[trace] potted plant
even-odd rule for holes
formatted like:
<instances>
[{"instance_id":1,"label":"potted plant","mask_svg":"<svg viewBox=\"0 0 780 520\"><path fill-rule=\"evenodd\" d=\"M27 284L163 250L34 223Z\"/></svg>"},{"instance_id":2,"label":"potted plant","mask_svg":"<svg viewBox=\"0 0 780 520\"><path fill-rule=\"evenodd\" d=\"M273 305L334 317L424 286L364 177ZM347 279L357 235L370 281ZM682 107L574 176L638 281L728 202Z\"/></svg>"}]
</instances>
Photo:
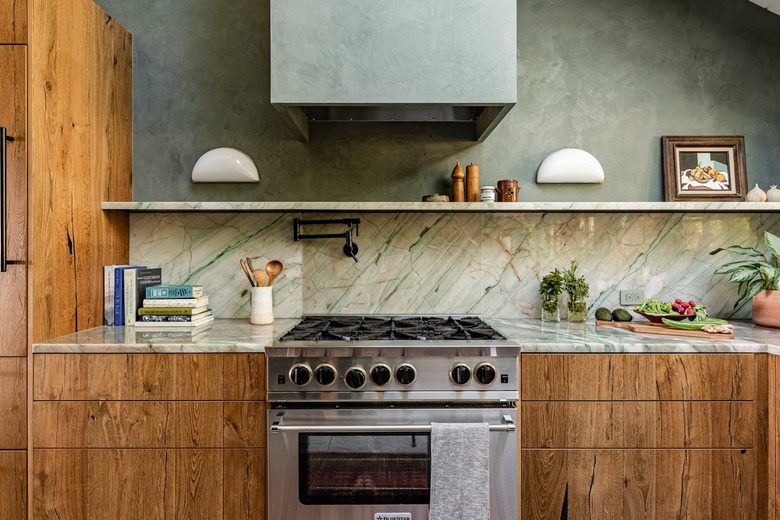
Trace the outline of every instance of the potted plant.
<instances>
[{"instance_id":1,"label":"potted plant","mask_svg":"<svg viewBox=\"0 0 780 520\"><path fill-rule=\"evenodd\" d=\"M568 322L584 322L587 318L587 307L585 299L589 294L589 287L584 277L577 277L576 272L578 265L576 261L572 261L569 268L563 272L563 287L566 291L568 295L568 300L567 304L569 313L568 318Z\"/></svg>"},{"instance_id":2,"label":"potted plant","mask_svg":"<svg viewBox=\"0 0 780 520\"><path fill-rule=\"evenodd\" d=\"M753 321L758 325L780 328L780 238L765 230L764 235L764 241L766 248L770 253L766 256L754 248L734 245L710 251L711 256L725 250L748 258L744 260L728 262L715 271L715 274L729 275L729 281L738 284L738 299L734 307L736 309L752 298L753 306Z\"/></svg>"},{"instance_id":3,"label":"potted plant","mask_svg":"<svg viewBox=\"0 0 780 520\"><path fill-rule=\"evenodd\" d=\"M542 321L551 322L560 322L559 298L563 288L563 282L561 272L557 268L543 277L540 284L539 292L542 298Z\"/></svg>"}]
</instances>

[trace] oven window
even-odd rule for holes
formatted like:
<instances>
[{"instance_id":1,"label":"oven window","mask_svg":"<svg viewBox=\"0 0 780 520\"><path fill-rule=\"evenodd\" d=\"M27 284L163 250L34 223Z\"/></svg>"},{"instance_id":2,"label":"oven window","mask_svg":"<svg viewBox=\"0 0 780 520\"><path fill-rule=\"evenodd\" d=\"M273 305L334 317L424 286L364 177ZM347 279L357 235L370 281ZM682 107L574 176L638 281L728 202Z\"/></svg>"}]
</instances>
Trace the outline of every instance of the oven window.
<instances>
[{"instance_id":1,"label":"oven window","mask_svg":"<svg viewBox=\"0 0 780 520\"><path fill-rule=\"evenodd\" d=\"M305 505L392 504L428 504L430 493L430 435L423 433L418 434L401 433L397 434L299 434L299 501Z\"/></svg>"}]
</instances>

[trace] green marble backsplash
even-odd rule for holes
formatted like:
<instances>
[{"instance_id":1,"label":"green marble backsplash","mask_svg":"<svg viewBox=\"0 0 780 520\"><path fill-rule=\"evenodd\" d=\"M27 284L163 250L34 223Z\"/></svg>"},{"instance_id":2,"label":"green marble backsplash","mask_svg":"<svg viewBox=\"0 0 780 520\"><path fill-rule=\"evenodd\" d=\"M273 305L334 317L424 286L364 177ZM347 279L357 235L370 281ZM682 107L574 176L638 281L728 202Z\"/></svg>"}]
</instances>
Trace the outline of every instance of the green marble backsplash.
<instances>
[{"instance_id":1,"label":"green marble backsplash","mask_svg":"<svg viewBox=\"0 0 780 520\"><path fill-rule=\"evenodd\" d=\"M336 125L312 128L312 142L303 144L269 102L269 0L95 0L134 34L134 200L418 200L422 194L448 191L450 172L455 162L480 164L483 185L507 178L519 179L523 201L653 201L662 199L660 135L745 135L749 183L780 184L780 18L745 0L518 0L518 104L483 144L473 143L457 128L443 131L432 125ZM583 147L601 160L607 174L604 185L535 185L535 169L550 152L563 147ZM236 147L248 153L258 165L262 181L255 184L194 184L189 181L193 164L206 150L222 146Z\"/></svg>"},{"instance_id":2,"label":"green marble backsplash","mask_svg":"<svg viewBox=\"0 0 780 520\"><path fill-rule=\"evenodd\" d=\"M540 316L539 278L556 267L563 268L576 259L591 288L588 303L592 311L599 306L617 307L620 289L644 289L647 296L692 298L705 304L714 317L749 318L750 306L732 310L737 298L736 286L713 274L718 265L733 259L727 255L709 256L711 249L736 244L757 246L763 251L763 230L780 234L780 216L773 214L586 214L582 213L474 214L361 214L358 263L343 255L341 239L293 241L292 214L277 215L249 213L131 213L130 262L162 267L164 282L203 284L215 315L221 318L246 318L249 314L249 283L239 265L239 259L250 255L260 267L273 257L282 260L286 269L274 284L275 317L290 318L303 314L428 313L479 314L494 318L536 318ZM314 228L306 233L321 232Z\"/></svg>"}]
</instances>

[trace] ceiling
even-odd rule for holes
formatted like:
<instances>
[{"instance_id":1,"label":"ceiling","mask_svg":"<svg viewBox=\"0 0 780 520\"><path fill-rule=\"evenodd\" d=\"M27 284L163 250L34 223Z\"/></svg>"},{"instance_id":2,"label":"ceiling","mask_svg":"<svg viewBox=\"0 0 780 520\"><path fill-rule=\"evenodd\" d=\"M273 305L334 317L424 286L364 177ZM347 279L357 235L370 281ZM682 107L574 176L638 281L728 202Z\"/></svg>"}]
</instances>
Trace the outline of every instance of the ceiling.
<instances>
[{"instance_id":1,"label":"ceiling","mask_svg":"<svg viewBox=\"0 0 780 520\"><path fill-rule=\"evenodd\" d=\"M751 0L752 2L773 12L780 15L780 0Z\"/></svg>"}]
</instances>

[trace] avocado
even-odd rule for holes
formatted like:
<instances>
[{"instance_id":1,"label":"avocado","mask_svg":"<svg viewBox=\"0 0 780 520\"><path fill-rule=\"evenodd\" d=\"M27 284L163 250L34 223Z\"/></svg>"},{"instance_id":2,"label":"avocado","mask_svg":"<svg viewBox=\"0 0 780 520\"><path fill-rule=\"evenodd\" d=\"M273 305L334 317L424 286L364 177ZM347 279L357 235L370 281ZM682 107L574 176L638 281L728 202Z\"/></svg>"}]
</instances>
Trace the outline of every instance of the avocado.
<instances>
[{"instance_id":1,"label":"avocado","mask_svg":"<svg viewBox=\"0 0 780 520\"><path fill-rule=\"evenodd\" d=\"M626 309L618 308L612 311L612 317L614 321L621 322L629 322L633 320L632 316Z\"/></svg>"},{"instance_id":2,"label":"avocado","mask_svg":"<svg viewBox=\"0 0 780 520\"><path fill-rule=\"evenodd\" d=\"M595 316L596 320L603 321L612 321L613 319L612 312L608 309L604 307L600 307L595 312Z\"/></svg>"}]
</instances>

